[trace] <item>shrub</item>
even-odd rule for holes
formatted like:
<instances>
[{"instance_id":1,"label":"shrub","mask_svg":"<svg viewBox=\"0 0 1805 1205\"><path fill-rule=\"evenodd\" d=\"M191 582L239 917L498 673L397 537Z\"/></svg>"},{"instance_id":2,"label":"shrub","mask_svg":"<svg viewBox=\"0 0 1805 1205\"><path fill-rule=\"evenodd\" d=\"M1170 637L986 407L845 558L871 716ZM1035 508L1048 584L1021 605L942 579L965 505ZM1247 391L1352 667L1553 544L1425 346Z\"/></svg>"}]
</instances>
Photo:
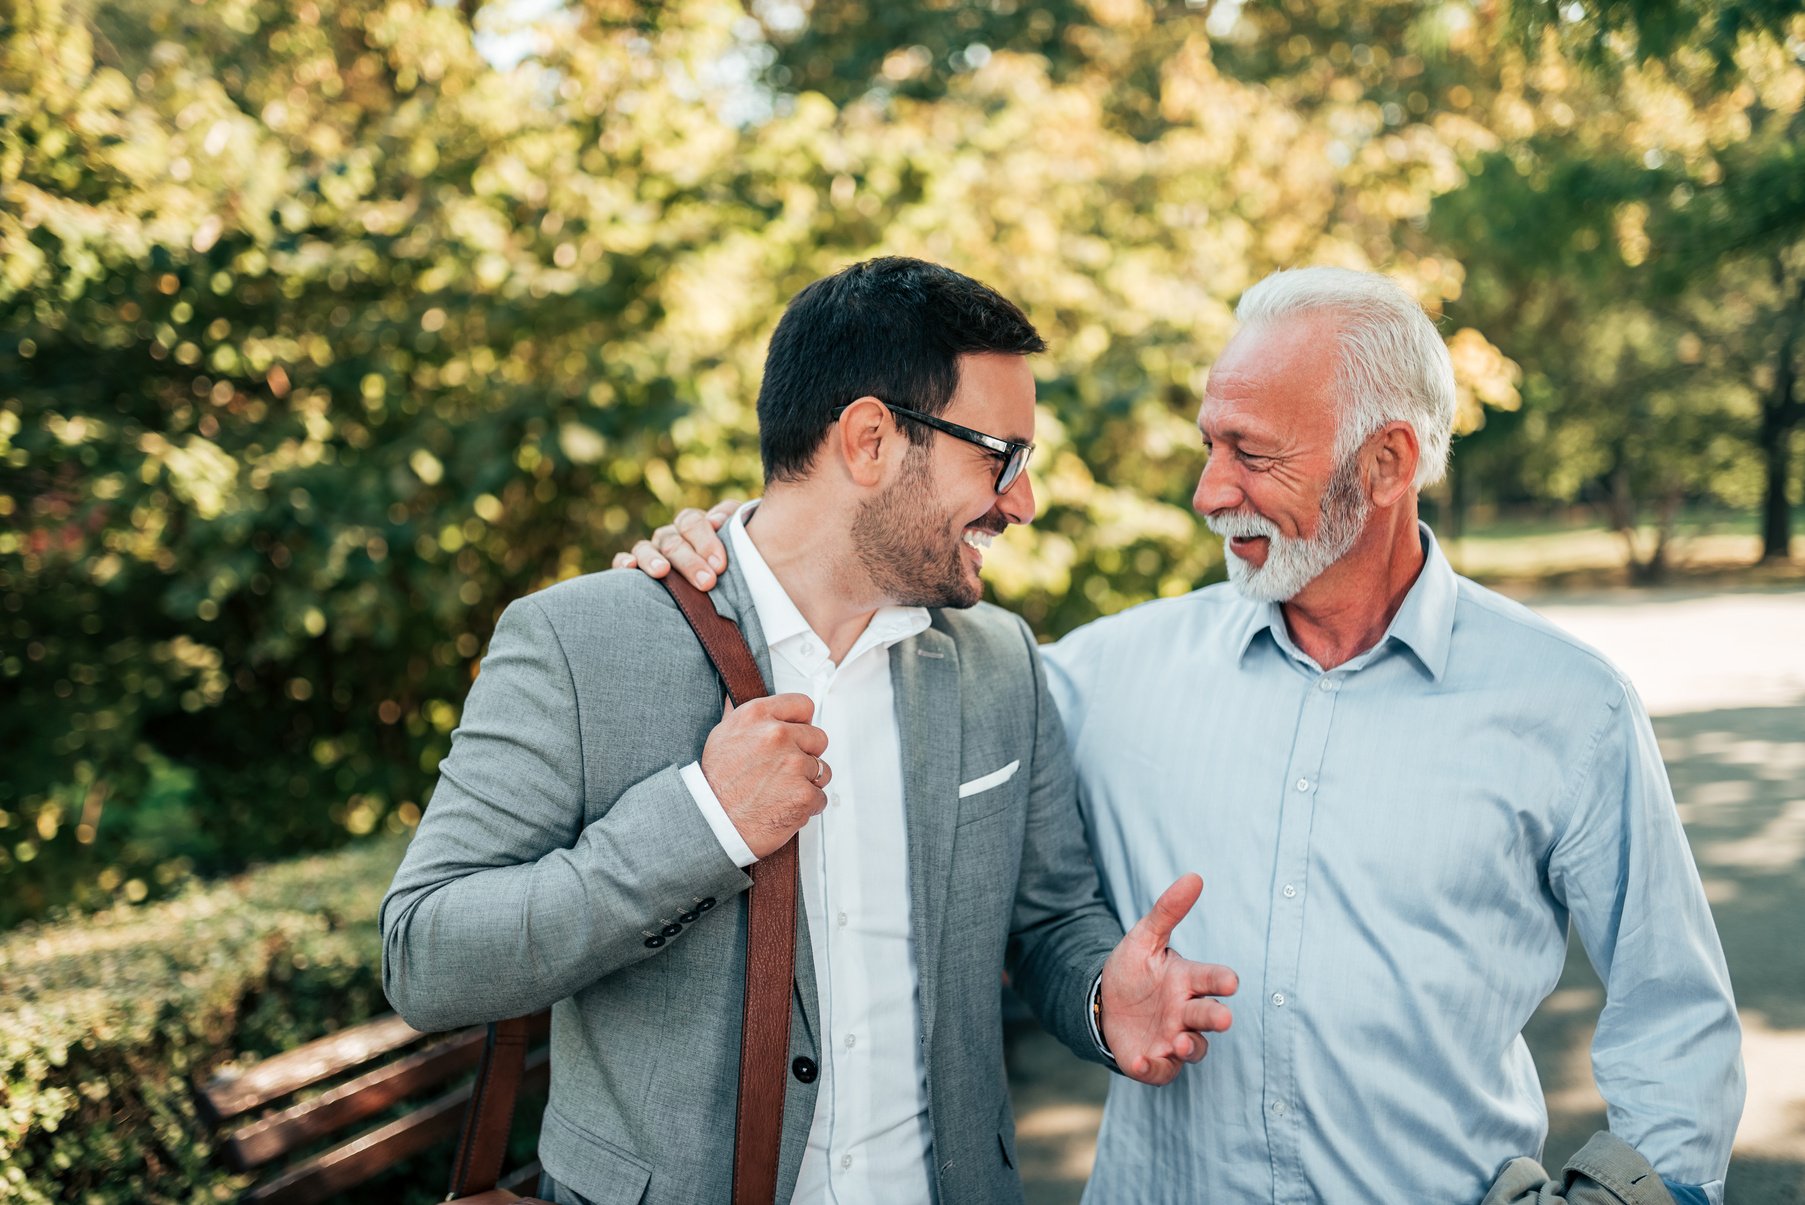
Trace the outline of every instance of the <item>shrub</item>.
<instances>
[{"instance_id":1,"label":"shrub","mask_svg":"<svg viewBox=\"0 0 1805 1205\"><path fill-rule=\"evenodd\" d=\"M387 1010L380 987L376 908L401 854L399 843L380 839L333 854L277 864L143 907L124 907L22 927L0 938L0 1195L24 1202L184 1202L233 1199L246 1180L213 1164L209 1134L195 1112L189 1082L239 1053L261 1058Z\"/></svg>"}]
</instances>

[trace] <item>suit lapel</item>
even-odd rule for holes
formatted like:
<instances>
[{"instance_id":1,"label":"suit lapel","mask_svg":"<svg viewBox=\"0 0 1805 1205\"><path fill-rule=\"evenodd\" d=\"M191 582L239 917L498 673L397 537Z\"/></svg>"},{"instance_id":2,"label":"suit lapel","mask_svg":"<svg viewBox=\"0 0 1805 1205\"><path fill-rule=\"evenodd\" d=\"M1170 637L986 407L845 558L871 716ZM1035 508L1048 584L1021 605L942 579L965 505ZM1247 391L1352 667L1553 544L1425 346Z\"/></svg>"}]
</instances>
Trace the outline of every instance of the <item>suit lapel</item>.
<instances>
[{"instance_id":1,"label":"suit lapel","mask_svg":"<svg viewBox=\"0 0 1805 1205\"><path fill-rule=\"evenodd\" d=\"M735 564L729 564L708 596L719 614L738 625L757 662L767 690L774 681L769 649L756 613L749 586ZM801 1009L808 1043L818 1046L818 988L806 912L798 895L795 967L796 998Z\"/></svg>"},{"instance_id":2,"label":"suit lapel","mask_svg":"<svg viewBox=\"0 0 1805 1205\"><path fill-rule=\"evenodd\" d=\"M911 918L915 934L924 1042L931 1034L937 995L940 942L946 913L957 807L958 775L961 763L961 713L958 650L950 635L932 626L911 639L897 643L891 650L891 669L900 734L905 814L908 842Z\"/></svg>"}]
</instances>

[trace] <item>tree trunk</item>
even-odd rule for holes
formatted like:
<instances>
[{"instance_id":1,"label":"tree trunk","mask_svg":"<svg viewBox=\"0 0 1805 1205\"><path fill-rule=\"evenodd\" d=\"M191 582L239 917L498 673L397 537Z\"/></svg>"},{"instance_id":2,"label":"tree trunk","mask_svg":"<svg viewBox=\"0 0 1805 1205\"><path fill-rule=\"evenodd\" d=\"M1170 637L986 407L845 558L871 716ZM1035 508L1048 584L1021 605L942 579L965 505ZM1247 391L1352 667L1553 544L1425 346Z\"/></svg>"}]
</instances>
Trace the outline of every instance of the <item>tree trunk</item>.
<instances>
[{"instance_id":1,"label":"tree trunk","mask_svg":"<svg viewBox=\"0 0 1805 1205\"><path fill-rule=\"evenodd\" d=\"M1639 565L1632 565L1632 574L1637 583L1646 585L1663 583L1668 577L1671 542L1684 495L1682 488L1674 487L1666 491L1658 508L1653 548L1644 562Z\"/></svg>"},{"instance_id":2,"label":"tree trunk","mask_svg":"<svg viewBox=\"0 0 1805 1205\"><path fill-rule=\"evenodd\" d=\"M1765 474L1765 489L1762 522L1762 548L1761 559L1763 563L1787 560L1790 555L1791 533L1791 501L1789 495L1790 427L1763 421L1762 450Z\"/></svg>"},{"instance_id":3,"label":"tree trunk","mask_svg":"<svg viewBox=\"0 0 1805 1205\"><path fill-rule=\"evenodd\" d=\"M1626 553L1626 569L1629 581L1633 584L1643 581L1644 565L1638 545L1638 525L1639 509L1631 484L1629 471L1620 452L1617 465L1611 472L1608 479L1609 492L1606 507L1609 525L1624 541Z\"/></svg>"},{"instance_id":4,"label":"tree trunk","mask_svg":"<svg viewBox=\"0 0 1805 1205\"><path fill-rule=\"evenodd\" d=\"M1759 443L1766 473L1762 525L1763 563L1790 558L1791 531L1790 466L1793 433L1805 418L1805 403L1798 395L1799 377L1797 360L1802 329L1805 325L1805 276L1801 278L1781 323L1782 334L1775 367L1773 387L1763 401ZM1776 275L1784 279L1784 268L1776 262Z\"/></svg>"}]
</instances>

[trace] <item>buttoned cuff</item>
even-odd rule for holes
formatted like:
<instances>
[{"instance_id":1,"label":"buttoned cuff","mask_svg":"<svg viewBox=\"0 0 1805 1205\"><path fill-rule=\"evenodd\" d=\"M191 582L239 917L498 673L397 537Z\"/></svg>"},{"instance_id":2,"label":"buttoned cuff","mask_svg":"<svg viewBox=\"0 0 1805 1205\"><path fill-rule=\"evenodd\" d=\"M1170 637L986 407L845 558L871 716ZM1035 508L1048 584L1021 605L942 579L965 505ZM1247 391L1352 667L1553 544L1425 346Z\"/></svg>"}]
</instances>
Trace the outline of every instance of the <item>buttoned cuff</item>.
<instances>
[{"instance_id":1,"label":"buttoned cuff","mask_svg":"<svg viewBox=\"0 0 1805 1205\"><path fill-rule=\"evenodd\" d=\"M699 762L693 762L681 768L680 776L701 814L724 851L740 869L744 869L758 860L735 827L702 771Z\"/></svg>"},{"instance_id":2,"label":"buttoned cuff","mask_svg":"<svg viewBox=\"0 0 1805 1205\"><path fill-rule=\"evenodd\" d=\"M1089 994L1086 1016L1090 1034L1099 1052L1113 1066L1117 1061L1105 1042L1099 1026L1100 1008L1101 972L1093 981Z\"/></svg>"}]
</instances>

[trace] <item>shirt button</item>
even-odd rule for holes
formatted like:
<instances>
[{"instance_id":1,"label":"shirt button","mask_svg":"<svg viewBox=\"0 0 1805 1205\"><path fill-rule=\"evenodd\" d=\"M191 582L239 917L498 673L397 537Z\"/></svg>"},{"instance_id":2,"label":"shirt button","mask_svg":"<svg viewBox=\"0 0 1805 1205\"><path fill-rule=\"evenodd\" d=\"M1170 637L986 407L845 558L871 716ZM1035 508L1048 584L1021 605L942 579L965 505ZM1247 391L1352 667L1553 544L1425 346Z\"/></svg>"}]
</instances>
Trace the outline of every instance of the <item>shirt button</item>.
<instances>
[{"instance_id":1,"label":"shirt button","mask_svg":"<svg viewBox=\"0 0 1805 1205\"><path fill-rule=\"evenodd\" d=\"M1282 894L1287 898L1295 898L1298 893L1296 887L1291 884L1285 884L1282 890Z\"/></svg>"},{"instance_id":2,"label":"shirt button","mask_svg":"<svg viewBox=\"0 0 1805 1205\"><path fill-rule=\"evenodd\" d=\"M1271 997L1272 1002L1275 1006L1282 1007L1286 1004L1286 996L1281 992L1274 992Z\"/></svg>"},{"instance_id":3,"label":"shirt button","mask_svg":"<svg viewBox=\"0 0 1805 1205\"><path fill-rule=\"evenodd\" d=\"M813 657L816 652L816 647L812 641L804 640L800 646L800 651L803 656L808 657Z\"/></svg>"},{"instance_id":4,"label":"shirt button","mask_svg":"<svg viewBox=\"0 0 1805 1205\"><path fill-rule=\"evenodd\" d=\"M840 1165L843 1170L850 1168L853 1160L851 1154L846 1154L841 1157Z\"/></svg>"},{"instance_id":5,"label":"shirt button","mask_svg":"<svg viewBox=\"0 0 1805 1205\"><path fill-rule=\"evenodd\" d=\"M1333 692L1336 688L1335 680L1325 677L1319 680L1319 689L1324 692Z\"/></svg>"},{"instance_id":6,"label":"shirt button","mask_svg":"<svg viewBox=\"0 0 1805 1205\"><path fill-rule=\"evenodd\" d=\"M847 1034L844 1039L844 1046L848 1049L855 1047L857 1039L855 1034Z\"/></svg>"},{"instance_id":7,"label":"shirt button","mask_svg":"<svg viewBox=\"0 0 1805 1205\"><path fill-rule=\"evenodd\" d=\"M848 923L848 915L843 911L837 914L836 920L838 927L845 928Z\"/></svg>"},{"instance_id":8,"label":"shirt button","mask_svg":"<svg viewBox=\"0 0 1805 1205\"><path fill-rule=\"evenodd\" d=\"M1283 1100L1275 1100L1271 1106L1271 1111L1276 1115L1282 1115L1286 1112Z\"/></svg>"},{"instance_id":9,"label":"shirt button","mask_svg":"<svg viewBox=\"0 0 1805 1205\"><path fill-rule=\"evenodd\" d=\"M1308 778L1300 777L1296 782L1295 786L1297 791L1304 792L1309 789L1310 784Z\"/></svg>"},{"instance_id":10,"label":"shirt button","mask_svg":"<svg viewBox=\"0 0 1805 1205\"><path fill-rule=\"evenodd\" d=\"M840 802L840 797L837 791L830 791L827 795L829 806L838 806Z\"/></svg>"}]
</instances>

